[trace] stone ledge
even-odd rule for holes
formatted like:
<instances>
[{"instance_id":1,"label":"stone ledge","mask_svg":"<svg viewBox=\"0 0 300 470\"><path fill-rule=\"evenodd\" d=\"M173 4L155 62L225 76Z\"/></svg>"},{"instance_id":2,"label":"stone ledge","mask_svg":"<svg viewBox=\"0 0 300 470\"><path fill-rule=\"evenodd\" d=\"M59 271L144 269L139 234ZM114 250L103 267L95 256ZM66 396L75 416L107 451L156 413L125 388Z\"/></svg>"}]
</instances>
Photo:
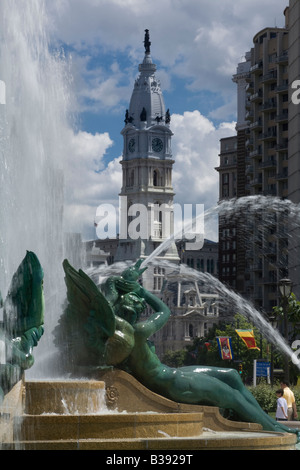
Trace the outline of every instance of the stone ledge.
<instances>
[{"instance_id":1,"label":"stone ledge","mask_svg":"<svg viewBox=\"0 0 300 470\"><path fill-rule=\"evenodd\" d=\"M145 413L124 413L120 414L116 413L99 415L35 415L37 416L24 415L20 422L16 422L16 436L18 434L21 441L38 441L86 439L124 439L176 437L201 436L203 424L202 426L203 413Z\"/></svg>"},{"instance_id":2,"label":"stone ledge","mask_svg":"<svg viewBox=\"0 0 300 470\"><path fill-rule=\"evenodd\" d=\"M23 412L24 400L24 390L25 392L24 384L21 379L5 396L3 401L0 407L0 445L3 443L12 441L13 439L14 420L16 416L20 416Z\"/></svg>"},{"instance_id":3,"label":"stone ledge","mask_svg":"<svg viewBox=\"0 0 300 470\"><path fill-rule=\"evenodd\" d=\"M124 438L120 439L87 439L63 441L62 440L44 441L31 441L7 444L3 445L2 450L12 450L16 449L25 450L94 450L117 451L197 451L209 450L211 451L220 450L295 450L296 436L291 434L259 432L242 433L238 432L214 433L205 432L199 437L173 438L150 438L128 439Z\"/></svg>"}]
</instances>

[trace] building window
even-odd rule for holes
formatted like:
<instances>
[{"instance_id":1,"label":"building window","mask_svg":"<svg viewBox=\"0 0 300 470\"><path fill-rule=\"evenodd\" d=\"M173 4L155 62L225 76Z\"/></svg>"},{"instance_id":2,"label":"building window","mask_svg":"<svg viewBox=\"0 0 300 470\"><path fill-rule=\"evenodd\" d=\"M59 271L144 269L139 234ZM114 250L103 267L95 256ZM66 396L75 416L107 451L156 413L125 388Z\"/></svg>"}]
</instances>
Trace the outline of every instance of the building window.
<instances>
[{"instance_id":1,"label":"building window","mask_svg":"<svg viewBox=\"0 0 300 470\"><path fill-rule=\"evenodd\" d=\"M159 291L162 289L164 277L165 275L165 269L157 267L154 268L153 283L153 290L158 291Z\"/></svg>"},{"instance_id":2,"label":"building window","mask_svg":"<svg viewBox=\"0 0 300 470\"><path fill-rule=\"evenodd\" d=\"M129 173L129 178L128 182L129 186L132 186L130 187L134 186L134 170L131 170L130 175Z\"/></svg>"}]
</instances>

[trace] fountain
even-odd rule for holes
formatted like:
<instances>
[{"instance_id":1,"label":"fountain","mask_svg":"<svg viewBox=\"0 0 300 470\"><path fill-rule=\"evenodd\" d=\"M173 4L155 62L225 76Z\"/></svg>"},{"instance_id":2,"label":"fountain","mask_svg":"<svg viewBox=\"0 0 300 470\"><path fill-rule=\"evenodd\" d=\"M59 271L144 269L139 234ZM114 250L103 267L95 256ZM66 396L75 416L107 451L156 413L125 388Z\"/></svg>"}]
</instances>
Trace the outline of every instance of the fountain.
<instances>
[{"instance_id":1,"label":"fountain","mask_svg":"<svg viewBox=\"0 0 300 470\"><path fill-rule=\"evenodd\" d=\"M47 16L44 2L40 0L22 0L10 0L1 2L0 54L2 81L6 86L5 100L1 99L0 118L1 231L0 236L0 284L4 299L14 272L27 249L35 252L45 271L44 293L45 297L45 334L36 349L36 364L30 369L35 380L28 380L31 375L26 373L25 380L18 381L6 395L0 410L0 432L2 448L53 449L63 448L134 449L265 448L293 448L296 437L262 416L251 398L247 395L232 371L210 371L199 366L196 370L170 371L178 381L172 386L165 386L164 381L149 371L142 360L142 353L160 374L170 379L169 373L157 359L147 338L152 326L161 327L170 313L164 304L141 287L137 280L138 274L158 255L157 250L145 261L109 277L105 283L103 295L87 275L64 262L69 303L58 325L57 320L65 294L61 264L63 257L63 179L65 144L65 133L68 128L68 93L65 81L65 62L50 53L47 35ZM64 338L70 353L74 352L74 346L79 341L78 355L73 358L79 376L59 378L44 368L52 350L51 336L54 328L71 327L68 319L75 314L77 323L71 325L73 334ZM237 388L236 395L242 406L248 399L262 424L248 423L249 410L244 422L233 422L223 419L214 403L226 398L231 407L230 395L220 392L229 387L227 382ZM156 322L147 325L149 330L139 346L134 338L135 330L145 329L137 320L146 302L157 312ZM182 377L193 383L192 373L204 376L206 395L213 394L215 400L195 400L195 392L182 389ZM84 297L87 292L94 309L87 311ZM102 408L104 383L106 388L106 405ZM131 374L117 367L126 363ZM219 381L219 389L211 387L215 378ZM91 399L93 410L86 398L88 394ZM164 248L173 240L169 239L160 249ZM261 434L262 426L268 430Z\"/></svg>"}]
</instances>

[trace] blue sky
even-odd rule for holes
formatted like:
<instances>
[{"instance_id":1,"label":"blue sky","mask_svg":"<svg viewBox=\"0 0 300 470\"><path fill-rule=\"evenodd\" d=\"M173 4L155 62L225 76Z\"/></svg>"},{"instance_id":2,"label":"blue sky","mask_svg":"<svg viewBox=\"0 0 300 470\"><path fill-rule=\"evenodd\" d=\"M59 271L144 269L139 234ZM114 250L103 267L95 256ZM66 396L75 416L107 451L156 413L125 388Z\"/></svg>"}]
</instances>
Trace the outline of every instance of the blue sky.
<instances>
[{"instance_id":1,"label":"blue sky","mask_svg":"<svg viewBox=\"0 0 300 470\"><path fill-rule=\"evenodd\" d=\"M173 182L176 195L174 200L181 204L194 202L204 204L205 210L216 204L218 199L218 175L214 168L218 165L219 139L234 134L236 114L236 85L231 81L238 63L242 61L245 53L251 48L253 36L260 30L268 26L284 27L283 11L289 0L253 0L249 2L241 0L84 0L45 0L48 11L51 43L54 48L63 48L70 67L73 117L72 130L72 144L78 165L73 165L74 159L68 162L73 167L66 182L69 187L66 212L67 224L71 230L81 231L84 238L94 238L93 222L98 204L105 202L118 203L118 195L121 185L121 166L119 162L122 151L122 137L120 133L124 123L125 110L129 105L134 80L138 73L138 64L143 60L144 52L143 42L145 28L150 30L152 60L157 64L157 76L161 82L166 106L172 114L171 128L174 133L172 149L175 160ZM214 238L208 227L207 238Z\"/></svg>"}]
</instances>

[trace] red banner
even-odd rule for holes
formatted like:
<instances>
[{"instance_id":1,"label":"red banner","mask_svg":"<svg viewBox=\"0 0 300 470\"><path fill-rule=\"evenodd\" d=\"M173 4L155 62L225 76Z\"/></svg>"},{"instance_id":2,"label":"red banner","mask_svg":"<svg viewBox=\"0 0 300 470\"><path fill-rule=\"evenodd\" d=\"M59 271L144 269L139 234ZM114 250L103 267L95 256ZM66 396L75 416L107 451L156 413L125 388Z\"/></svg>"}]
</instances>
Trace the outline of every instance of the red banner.
<instances>
[{"instance_id":1,"label":"red banner","mask_svg":"<svg viewBox=\"0 0 300 470\"><path fill-rule=\"evenodd\" d=\"M219 348L220 355L223 360L231 360L233 359L233 355L231 343L231 338L229 337L217 337L217 340Z\"/></svg>"}]
</instances>

